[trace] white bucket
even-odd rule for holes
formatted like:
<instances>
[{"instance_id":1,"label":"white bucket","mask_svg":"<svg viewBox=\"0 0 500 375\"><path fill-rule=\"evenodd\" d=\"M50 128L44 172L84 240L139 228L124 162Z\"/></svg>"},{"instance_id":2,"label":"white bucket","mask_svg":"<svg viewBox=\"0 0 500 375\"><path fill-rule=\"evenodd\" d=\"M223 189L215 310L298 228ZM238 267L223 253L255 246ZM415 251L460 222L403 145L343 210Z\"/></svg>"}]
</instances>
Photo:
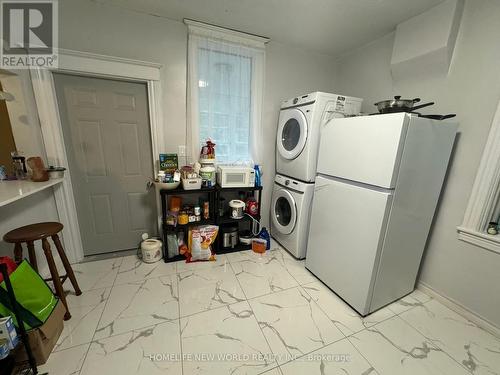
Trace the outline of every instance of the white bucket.
<instances>
[{"instance_id":1,"label":"white bucket","mask_svg":"<svg viewBox=\"0 0 500 375\"><path fill-rule=\"evenodd\" d=\"M162 259L162 243L160 240L152 239L147 239L142 242L141 245L142 260L146 263L153 263L158 261Z\"/></svg>"}]
</instances>

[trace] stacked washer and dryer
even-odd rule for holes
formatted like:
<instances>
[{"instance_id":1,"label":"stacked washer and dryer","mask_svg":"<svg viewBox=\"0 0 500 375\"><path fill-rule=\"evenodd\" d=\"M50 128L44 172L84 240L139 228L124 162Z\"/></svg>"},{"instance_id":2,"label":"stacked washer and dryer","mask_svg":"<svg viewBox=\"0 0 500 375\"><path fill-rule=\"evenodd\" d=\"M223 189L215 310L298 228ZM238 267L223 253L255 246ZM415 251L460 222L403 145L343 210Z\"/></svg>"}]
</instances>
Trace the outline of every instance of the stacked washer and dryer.
<instances>
[{"instance_id":1,"label":"stacked washer and dryer","mask_svg":"<svg viewBox=\"0 0 500 375\"><path fill-rule=\"evenodd\" d=\"M301 259L305 258L307 245L311 207L314 191L317 160L321 129L331 118L342 117L359 114L361 107L362 99L334 94L319 92L315 92L284 101L281 106L278 123L276 159L276 174L272 197L271 210L271 233L274 239L296 258Z\"/></svg>"}]
</instances>

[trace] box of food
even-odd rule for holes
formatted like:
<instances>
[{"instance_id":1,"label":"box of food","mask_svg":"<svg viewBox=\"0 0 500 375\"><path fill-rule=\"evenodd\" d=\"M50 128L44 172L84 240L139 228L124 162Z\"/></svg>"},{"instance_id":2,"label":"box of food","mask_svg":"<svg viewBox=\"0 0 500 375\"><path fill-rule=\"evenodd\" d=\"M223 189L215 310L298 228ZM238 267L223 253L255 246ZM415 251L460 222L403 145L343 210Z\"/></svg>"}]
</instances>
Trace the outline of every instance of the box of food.
<instances>
[{"instance_id":1,"label":"box of food","mask_svg":"<svg viewBox=\"0 0 500 375\"><path fill-rule=\"evenodd\" d=\"M160 154L159 157L159 162L160 170L161 170L173 175L173 174L178 168L178 158L177 154Z\"/></svg>"},{"instance_id":2,"label":"box of food","mask_svg":"<svg viewBox=\"0 0 500 375\"><path fill-rule=\"evenodd\" d=\"M9 317L0 318L0 340L5 339L10 350L12 350L17 344L19 340L13 321L12 317L8 316Z\"/></svg>"}]
</instances>

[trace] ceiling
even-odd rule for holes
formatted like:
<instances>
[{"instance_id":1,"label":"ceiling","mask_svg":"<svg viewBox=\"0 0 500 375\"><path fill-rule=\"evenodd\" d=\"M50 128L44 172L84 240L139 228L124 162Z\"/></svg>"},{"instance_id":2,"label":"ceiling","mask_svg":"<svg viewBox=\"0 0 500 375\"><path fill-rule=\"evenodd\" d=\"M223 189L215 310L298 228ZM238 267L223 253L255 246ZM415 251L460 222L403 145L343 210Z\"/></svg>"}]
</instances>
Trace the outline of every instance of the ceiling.
<instances>
[{"instance_id":1,"label":"ceiling","mask_svg":"<svg viewBox=\"0 0 500 375\"><path fill-rule=\"evenodd\" d=\"M442 2L444 0L140 0L97 0L98 2L110 4L179 21L188 18L267 37L275 41L334 56L340 55L352 49L363 45L394 30L397 24Z\"/></svg>"}]
</instances>

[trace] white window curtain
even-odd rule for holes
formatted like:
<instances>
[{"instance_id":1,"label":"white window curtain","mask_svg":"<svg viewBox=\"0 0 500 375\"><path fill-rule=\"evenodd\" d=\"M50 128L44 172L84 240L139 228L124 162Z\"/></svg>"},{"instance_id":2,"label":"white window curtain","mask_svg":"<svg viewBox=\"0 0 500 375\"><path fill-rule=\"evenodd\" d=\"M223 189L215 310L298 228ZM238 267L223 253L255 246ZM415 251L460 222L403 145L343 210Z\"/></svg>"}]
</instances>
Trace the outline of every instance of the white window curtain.
<instances>
[{"instance_id":1,"label":"white window curtain","mask_svg":"<svg viewBox=\"0 0 500 375\"><path fill-rule=\"evenodd\" d=\"M259 146L262 142L261 112L263 95L266 38L253 36L189 20L185 20L189 30L188 43L188 50L187 141L192 161L197 161L202 144L210 137L216 145L216 157L218 163L244 163L248 162L261 163Z\"/></svg>"}]
</instances>

